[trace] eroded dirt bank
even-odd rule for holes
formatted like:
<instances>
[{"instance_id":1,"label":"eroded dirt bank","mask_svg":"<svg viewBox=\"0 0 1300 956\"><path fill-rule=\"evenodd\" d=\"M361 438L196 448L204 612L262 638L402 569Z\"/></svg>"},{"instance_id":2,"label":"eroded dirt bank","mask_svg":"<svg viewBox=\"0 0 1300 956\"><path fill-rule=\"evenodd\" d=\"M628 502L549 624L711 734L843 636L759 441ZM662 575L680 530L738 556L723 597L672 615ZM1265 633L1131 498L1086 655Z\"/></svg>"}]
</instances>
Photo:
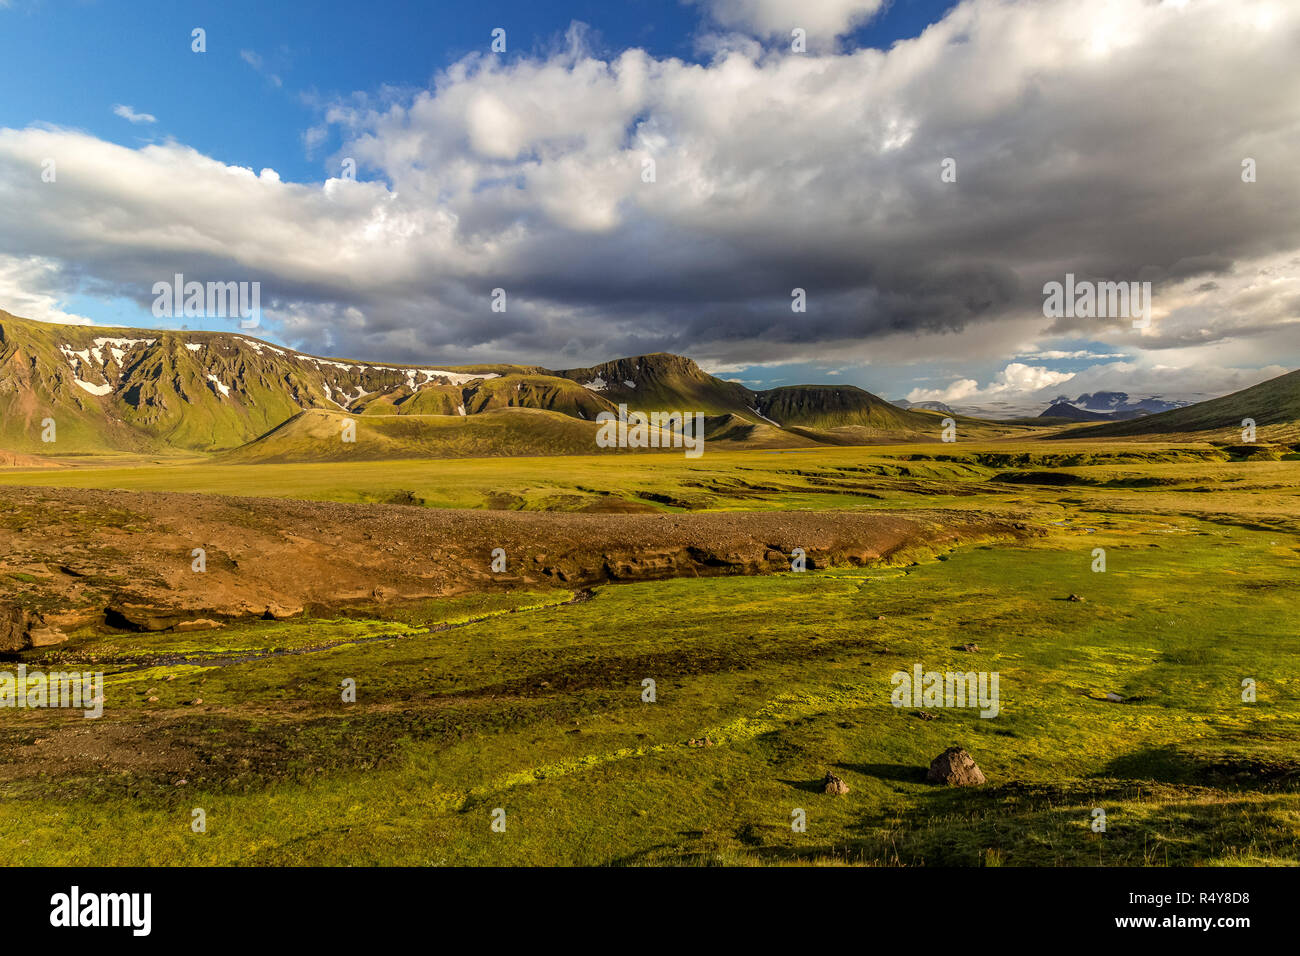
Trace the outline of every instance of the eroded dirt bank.
<instances>
[{"instance_id":1,"label":"eroded dirt bank","mask_svg":"<svg viewBox=\"0 0 1300 956\"><path fill-rule=\"evenodd\" d=\"M748 574L789 570L792 551L803 548L809 570L839 564L863 564L951 547L965 541L1021 537L1038 533L1026 523L970 511L593 514L451 510L204 495L39 488L2 488L0 496L0 652L59 642L67 629L94 621L139 630L203 628L234 618L291 616L307 606L326 608L361 602L410 600L513 585L546 583L574 587L605 582L716 574ZM506 572L492 572L493 550L505 550ZM194 549L203 549L206 571L194 571Z\"/></svg>"}]
</instances>

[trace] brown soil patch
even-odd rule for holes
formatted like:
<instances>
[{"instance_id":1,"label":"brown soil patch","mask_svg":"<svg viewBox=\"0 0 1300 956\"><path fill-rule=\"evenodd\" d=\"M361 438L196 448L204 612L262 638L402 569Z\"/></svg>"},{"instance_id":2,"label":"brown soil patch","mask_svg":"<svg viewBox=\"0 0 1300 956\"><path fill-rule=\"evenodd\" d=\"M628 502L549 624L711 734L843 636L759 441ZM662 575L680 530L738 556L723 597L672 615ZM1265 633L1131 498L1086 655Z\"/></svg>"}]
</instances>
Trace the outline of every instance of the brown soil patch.
<instances>
[{"instance_id":1,"label":"brown soil patch","mask_svg":"<svg viewBox=\"0 0 1300 956\"><path fill-rule=\"evenodd\" d=\"M194 628L233 618L289 616L310 605L321 608L422 599L473 590L548 583L571 588L606 582L688 576L789 571L792 549L804 548L808 569L877 563L921 550L945 550L965 541L1026 536L1036 532L1025 524L978 512L919 511L613 514L424 509L400 505L365 505L205 495L18 487L0 489L0 603L31 630L99 622L130 629ZM0 636L0 652L20 647L17 625ZM492 573L492 551L506 550L507 572ZM206 572L191 570L196 547L206 551Z\"/></svg>"}]
</instances>

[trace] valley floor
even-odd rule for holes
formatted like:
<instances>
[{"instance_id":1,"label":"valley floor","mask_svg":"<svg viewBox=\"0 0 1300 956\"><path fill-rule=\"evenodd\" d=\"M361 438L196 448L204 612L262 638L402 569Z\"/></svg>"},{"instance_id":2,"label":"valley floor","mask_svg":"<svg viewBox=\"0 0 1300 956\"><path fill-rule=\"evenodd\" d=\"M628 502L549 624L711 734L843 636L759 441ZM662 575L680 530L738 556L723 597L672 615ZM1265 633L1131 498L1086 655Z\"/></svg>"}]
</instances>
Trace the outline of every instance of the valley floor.
<instances>
[{"instance_id":1,"label":"valley floor","mask_svg":"<svg viewBox=\"0 0 1300 956\"><path fill-rule=\"evenodd\" d=\"M103 671L105 712L97 721L53 710L0 710L0 836L26 864L456 864L1290 865L1300 856L1300 493L1295 462L1233 462L1205 447L963 449L939 453L932 447L668 458L290 466L165 465L0 473L0 484L128 489L95 501L17 487L0 492L5 502L64 502L59 518L11 507L3 513L5 600L18 604L48 593L79 544L90 554L114 505L124 568L133 549L166 550L139 513L145 489L339 501L397 523L420 506L590 512L586 515L533 515L527 553L553 553L546 521L734 517L815 519L822 537L912 517L921 530L902 547L788 571L784 556L752 571L613 583L537 578L398 600L382 593L278 620L230 620L216 630L135 632L88 621L64 643L13 653L0 669ZM1000 713L986 720L974 709L892 706L893 674L923 669L999 673ZM943 788L924 782L929 760L953 744L967 748L989 779L981 788ZM843 797L821 792L827 771L849 784ZM56 561L10 546L43 540ZM97 563L84 585L89 592L112 570ZM188 562L189 540L176 540L175 558ZM342 701L345 682L355 681L356 703ZM248 533L270 533L263 515Z\"/></svg>"}]
</instances>

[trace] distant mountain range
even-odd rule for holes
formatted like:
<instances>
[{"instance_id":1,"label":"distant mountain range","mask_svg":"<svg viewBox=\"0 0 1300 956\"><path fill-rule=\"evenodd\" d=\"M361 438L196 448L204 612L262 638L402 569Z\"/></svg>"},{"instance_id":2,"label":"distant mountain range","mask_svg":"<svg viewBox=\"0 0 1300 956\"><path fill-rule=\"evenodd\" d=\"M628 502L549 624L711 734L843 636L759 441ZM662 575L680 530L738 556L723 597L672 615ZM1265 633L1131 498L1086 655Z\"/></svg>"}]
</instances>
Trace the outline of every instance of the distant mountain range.
<instances>
[{"instance_id":1,"label":"distant mountain range","mask_svg":"<svg viewBox=\"0 0 1300 956\"><path fill-rule=\"evenodd\" d=\"M703 412L708 440L759 448L938 440L942 418L930 411L901 409L855 386L797 386L758 391L708 375L687 357L661 353L620 359L587 368L556 370L520 365L404 366L311 356L237 333L144 330L40 323L0 311L0 447L16 453L77 454L113 451L148 454L204 452L250 461L274 460L595 452L596 416L625 404L629 411ZM346 447L337 440L344 418L356 421L357 440ZM1002 434L1010 428L967 420L971 434ZM47 421L53 421L55 442L42 441Z\"/></svg>"},{"instance_id":2,"label":"distant mountain range","mask_svg":"<svg viewBox=\"0 0 1300 956\"><path fill-rule=\"evenodd\" d=\"M1068 437L1083 438L1122 438L1213 441L1225 444L1243 443L1248 421L1253 428L1256 442L1300 443L1300 369L1283 375L1229 395L1152 414L1126 421L1112 421L1071 431Z\"/></svg>"},{"instance_id":3,"label":"distant mountain range","mask_svg":"<svg viewBox=\"0 0 1300 956\"><path fill-rule=\"evenodd\" d=\"M945 417L957 420L962 441L1021 436L1048 437L1054 427L1071 436L1135 436L1216 430L1212 440L1228 442L1241 417L1252 417L1271 434L1300 420L1296 372L1217 401L1143 414L1169 402L1154 398L1132 403L1124 393L1099 393L1052 405L1043 418L993 422L959 415L944 403L892 403L849 385L797 385L757 391L707 374L690 358L662 353L623 358L586 368L556 370L524 365L407 366L311 356L242 334L56 325L0 313L0 463L41 464L39 457L114 452L150 455L214 454L231 461L325 460L596 453L597 415L627 411L704 413L706 440L721 447L784 448L938 441ZM355 428L356 442L340 441L343 428Z\"/></svg>"},{"instance_id":4,"label":"distant mountain range","mask_svg":"<svg viewBox=\"0 0 1300 956\"><path fill-rule=\"evenodd\" d=\"M1165 400L1159 397L1150 397L1132 402L1128 393L1120 392L1102 391L1082 394L1072 401L1063 395L1057 398L1055 403L1067 403L1089 411L1105 413L1133 413L1152 414L1187 406L1190 402Z\"/></svg>"},{"instance_id":5,"label":"distant mountain range","mask_svg":"<svg viewBox=\"0 0 1300 956\"><path fill-rule=\"evenodd\" d=\"M1041 414L1040 418L1083 422L1128 420L1189 405L1189 402L1169 401L1154 396L1134 402L1130 400L1128 393L1121 392L1098 392L1079 396L1072 400L1065 396L1060 396Z\"/></svg>"}]
</instances>

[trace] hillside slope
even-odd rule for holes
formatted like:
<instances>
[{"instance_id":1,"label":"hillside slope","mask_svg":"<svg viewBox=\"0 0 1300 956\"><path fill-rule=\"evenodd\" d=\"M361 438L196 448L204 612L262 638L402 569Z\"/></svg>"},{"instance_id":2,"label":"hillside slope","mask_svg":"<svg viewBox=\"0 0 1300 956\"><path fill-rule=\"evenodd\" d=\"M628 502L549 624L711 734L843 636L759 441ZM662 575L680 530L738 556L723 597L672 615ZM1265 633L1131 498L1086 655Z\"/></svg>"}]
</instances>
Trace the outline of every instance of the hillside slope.
<instances>
[{"instance_id":1,"label":"hillside slope","mask_svg":"<svg viewBox=\"0 0 1300 956\"><path fill-rule=\"evenodd\" d=\"M852 386L803 385L782 387L756 393L756 408L762 415L784 427L798 426L815 429L830 429L848 426L856 426L877 432L911 432L934 429L937 419L932 415L902 409L862 389Z\"/></svg>"},{"instance_id":2,"label":"hillside slope","mask_svg":"<svg viewBox=\"0 0 1300 956\"><path fill-rule=\"evenodd\" d=\"M653 354L619 359L591 367L556 371L555 375L575 382L614 405L626 404L630 411L663 411L700 412L710 416L731 415L758 424L763 420L754 410L754 393L738 383L727 382L706 373L691 359L668 353Z\"/></svg>"},{"instance_id":3,"label":"hillside slope","mask_svg":"<svg viewBox=\"0 0 1300 956\"><path fill-rule=\"evenodd\" d=\"M494 410L473 416L447 415L366 415L354 417L338 410L311 409L300 413L254 441L218 455L216 460L231 463L256 463L301 461L396 460L400 459L535 456L600 453L595 443L596 425L560 413L536 409L511 408ZM344 441L344 423L353 422L352 441Z\"/></svg>"},{"instance_id":4,"label":"hillside slope","mask_svg":"<svg viewBox=\"0 0 1300 956\"><path fill-rule=\"evenodd\" d=\"M377 395L400 393L407 398L425 388L449 389L502 376L479 367L442 368L404 367L324 359L275 346L241 334L163 331L56 325L25 320L0 311L0 446L20 451L66 454L99 451L210 451L236 447L254 439L307 409L361 410ZM43 440L52 421L54 441Z\"/></svg>"},{"instance_id":5,"label":"hillside slope","mask_svg":"<svg viewBox=\"0 0 1300 956\"><path fill-rule=\"evenodd\" d=\"M238 333L56 325L18 318L0 310L0 446L16 454L61 458L86 454L171 455L216 454L243 461L336 460L357 459L595 453L595 421L604 412L680 412L707 416L706 436L729 447L776 448L939 441L945 416L928 410L899 408L858 387L842 385L787 386L758 392L706 373L691 359L666 353L627 357L587 368L553 371L532 365L406 366L316 357ZM1024 424L990 423L955 415L963 439L997 437L1026 429ZM357 442L338 442L343 416L356 419Z\"/></svg>"},{"instance_id":6,"label":"hillside slope","mask_svg":"<svg viewBox=\"0 0 1300 956\"><path fill-rule=\"evenodd\" d=\"M1300 369L1226 396L1128 421L1114 422L1070 430L1054 437L1067 438L1123 437L1155 440L1169 437L1190 438L1234 444L1242 441L1243 420L1252 419L1256 424L1257 439L1269 441L1300 441Z\"/></svg>"}]
</instances>

